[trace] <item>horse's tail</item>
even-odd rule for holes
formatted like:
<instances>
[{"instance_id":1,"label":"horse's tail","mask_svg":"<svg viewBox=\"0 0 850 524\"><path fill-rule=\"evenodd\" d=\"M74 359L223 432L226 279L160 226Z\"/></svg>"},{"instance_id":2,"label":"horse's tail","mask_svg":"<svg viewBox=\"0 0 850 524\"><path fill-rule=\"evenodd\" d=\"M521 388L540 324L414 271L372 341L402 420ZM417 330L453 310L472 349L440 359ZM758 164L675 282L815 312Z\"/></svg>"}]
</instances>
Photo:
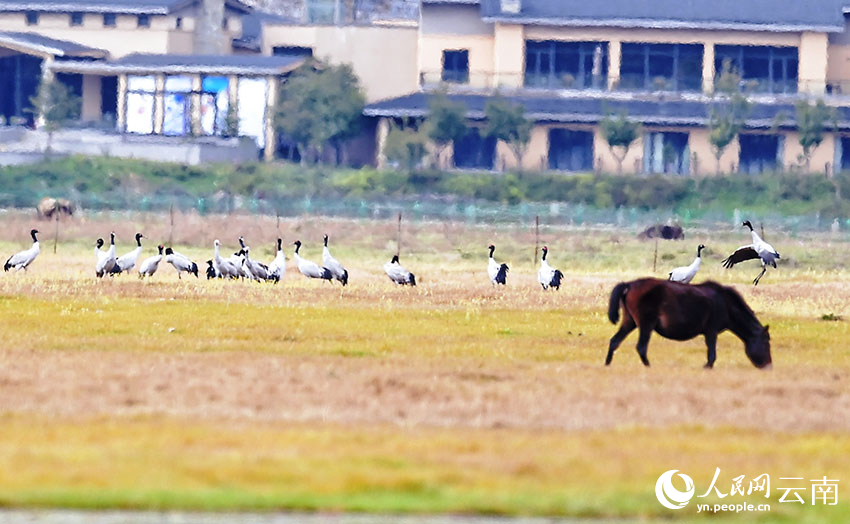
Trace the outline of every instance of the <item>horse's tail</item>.
<instances>
[{"instance_id":1,"label":"horse's tail","mask_svg":"<svg viewBox=\"0 0 850 524\"><path fill-rule=\"evenodd\" d=\"M617 284L612 291L609 302L608 317L612 324L616 324L619 320L620 304L629 288L629 283L623 282Z\"/></svg>"}]
</instances>

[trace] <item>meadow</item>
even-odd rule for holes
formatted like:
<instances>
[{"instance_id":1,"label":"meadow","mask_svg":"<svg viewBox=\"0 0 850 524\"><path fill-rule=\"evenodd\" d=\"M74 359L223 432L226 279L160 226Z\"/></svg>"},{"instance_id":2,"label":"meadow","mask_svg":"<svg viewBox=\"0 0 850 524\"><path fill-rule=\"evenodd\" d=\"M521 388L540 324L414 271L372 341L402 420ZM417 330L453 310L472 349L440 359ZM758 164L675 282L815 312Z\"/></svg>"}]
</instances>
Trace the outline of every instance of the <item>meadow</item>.
<instances>
[{"instance_id":1,"label":"meadow","mask_svg":"<svg viewBox=\"0 0 850 524\"><path fill-rule=\"evenodd\" d=\"M766 238L782 253L782 264L754 289L750 283L760 270L756 261L725 271L719 261L750 237L734 224L689 231L680 242L638 241L635 228L541 227L540 245L549 245L551 264L565 272L565 283L559 292L543 292L535 281L534 233L530 228L454 223L404 223L400 261L417 276L417 288L394 287L381 269L396 249L396 223L311 217L280 220L262 217L178 215L173 229L166 215L125 213L91 214L60 222L56 254L53 249L54 222L36 223L28 212L0 213L0 255L25 248L32 224L42 231L42 253L28 272L0 276L0 505L22 507L336 511L534 515L650 521L848 522L850 515L842 486L850 480L850 284L848 233L794 235L766 227ZM606 318L607 297L616 282L651 275L664 278L672 267L691 263L698 243L707 244L698 281L709 279L736 286L772 334L773 371L758 371L746 360L741 342L728 332L720 336L715 370L704 371L705 347L701 339L678 343L653 336L649 348L650 369L642 367L634 349L636 333L626 339L608 369L603 364L609 337L617 330ZM119 253L129 251L136 230L147 235L145 257L168 239L203 267L216 237L231 251L244 234L256 258L271 260L274 238L303 241L302 256L319 261L322 233L329 233L333 254L348 267L352 282L346 287L303 279L291 261L280 285L182 278L165 262L150 281L127 275L99 280L94 277L94 239L116 231ZM696 501L761 503L757 496L694 499L685 510L667 510L656 501L654 486L659 474L674 468L690 475L702 495L719 466L718 488L727 494L735 476L771 475L770 513L696 514ZM781 477L822 478L839 479L838 506L779 503ZM497 245L496 258L511 265L507 288L492 288L486 276L487 244Z\"/></svg>"}]
</instances>

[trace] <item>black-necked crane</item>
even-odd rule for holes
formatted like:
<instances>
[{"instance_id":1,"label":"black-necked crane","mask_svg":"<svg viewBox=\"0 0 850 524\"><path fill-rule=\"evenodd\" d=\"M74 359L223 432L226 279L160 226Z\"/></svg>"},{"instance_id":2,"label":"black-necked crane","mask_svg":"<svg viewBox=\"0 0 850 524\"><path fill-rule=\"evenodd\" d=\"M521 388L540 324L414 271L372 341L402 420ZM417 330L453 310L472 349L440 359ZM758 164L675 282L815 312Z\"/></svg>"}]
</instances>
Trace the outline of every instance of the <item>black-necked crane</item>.
<instances>
[{"instance_id":1,"label":"black-necked crane","mask_svg":"<svg viewBox=\"0 0 850 524\"><path fill-rule=\"evenodd\" d=\"M100 278L112 271L116 263L115 236L114 232L110 232L110 246L106 252L102 251L101 248L104 244L103 240L99 238L96 243L95 253L97 258L96 267L96 276Z\"/></svg>"},{"instance_id":2,"label":"black-necked crane","mask_svg":"<svg viewBox=\"0 0 850 524\"><path fill-rule=\"evenodd\" d=\"M284 278L286 270L286 257L282 248L282 239L277 237L276 255L273 261L269 265L269 279L273 280L277 283Z\"/></svg>"},{"instance_id":3,"label":"black-necked crane","mask_svg":"<svg viewBox=\"0 0 850 524\"><path fill-rule=\"evenodd\" d=\"M4 271L8 272L9 270L13 268L19 271L22 269L26 272L27 268L36 258L40 252L40 244L37 238L38 230L32 229L30 232L33 242L31 247L27 249L14 254L8 258L4 265Z\"/></svg>"},{"instance_id":4,"label":"black-necked crane","mask_svg":"<svg viewBox=\"0 0 850 524\"><path fill-rule=\"evenodd\" d=\"M701 251L706 247L702 244L699 244L697 248L697 254L693 262L689 265L675 268L669 274L669 280L686 284L691 282L700 268L701 260Z\"/></svg>"},{"instance_id":5,"label":"black-necked crane","mask_svg":"<svg viewBox=\"0 0 850 524\"><path fill-rule=\"evenodd\" d=\"M299 239L292 244L295 245L294 257L299 271L308 278L321 279L329 281L332 281L333 276L330 270L300 256L299 251L302 244Z\"/></svg>"},{"instance_id":6,"label":"black-necked crane","mask_svg":"<svg viewBox=\"0 0 850 524\"><path fill-rule=\"evenodd\" d=\"M499 263L495 261L494 256L495 246L491 244L488 246L489 252L488 273L491 283L495 285L497 284L506 285L506 278L509 267L504 263L499 264Z\"/></svg>"},{"instance_id":7,"label":"black-necked crane","mask_svg":"<svg viewBox=\"0 0 850 524\"><path fill-rule=\"evenodd\" d=\"M139 267L139 278L148 277L153 276L158 269L158 267L163 257L164 245L158 245L158 254L147 258L142 261Z\"/></svg>"},{"instance_id":8,"label":"black-necked crane","mask_svg":"<svg viewBox=\"0 0 850 524\"><path fill-rule=\"evenodd\" d=\"M551 288L559 290L563 277L563 273L559 270L551 267L547 260L548 250L548 246L543 246L542 251L542 256L541 265L538 271L538 281L544 290Z\"/></svg>"},{"instance_id":9,"label":"black-necked crane","mask_svg":"<svg viewBox=\"0 0 850 524\"><path fill-rule=\"evenodd\" d=\"M399 285L405 285L416 286L416 282L415 275L407 270L400 264L398 255L394 255L391 260L384 265L385 274L395 283Z\"/></svg>"},{"instance_id":10,"label":"black-necked crane","mask_svg":"<svg viewBox=\"0 0 850 524\"><path fill-rule=\"evenodd\" d=\"M238 278L242 276L241 263L241 256L239 259L239 266L232 259L232 257L228 259L223 259L220 255L220 242L217 238L214 242L214 255L212 265L218 275L224 278Z\"/></svg>"},{"instance_id":11,"label":"black-necked crane","mask_svg":"<svg viewBox=\"0 0 850 524\"><path fill-rule=\"evenodd\" d=\"M170 247L165 249L166 258L166 262L171 264L174 267L178 274L178 278L182 280L182 272L186 272L194 275L197 279L198 275L198 268L197 264L187 257L175 251Z\"/></svg>"},{"instance_id":12,"label":"black-necked crane","mask_svg":"<svg viewBox=\"0 0 850 524\"><path fill-rule=\"evenodd\" d=\"M762 272L754 279L753 284L757 286L764 274L768 265L772 265L775 269L777 267L776 260L780 259L779 253L769 244L761 239L759 235L755 232L750 221L744 221L741 227L748 227L751 233L752 240L751 244L740 247L723 261L723 266L728 269L741 262L753 259L760 259L762 266Z\"/></svg>"},{"instance_id":13,"label":"black-necked crane","mask_svg":"<svg viewBox=\"0 0 850 524\"><path fill-rule=\"evenodd\" d=\"M324 245L323 250L322 259L324 267L331 271L334 278L342 283L343 286L347 285L349 273L331 254L328 248L328 236L326 233L323 238Z\"/></svg>"},{"instance_id":14,"label":"black-necked crane","mask_svg":"<svg viewBox=\"0 0 850 524\"><path fill-rule=\"evenodd\" d=\"M145 236L141 233L136 233L135 238L137 245L138 246L128 253L116 259L116 262L110 273L117 274L128 272L134 268L142 251L141 239Z\"/></svg>"}]
</instances>

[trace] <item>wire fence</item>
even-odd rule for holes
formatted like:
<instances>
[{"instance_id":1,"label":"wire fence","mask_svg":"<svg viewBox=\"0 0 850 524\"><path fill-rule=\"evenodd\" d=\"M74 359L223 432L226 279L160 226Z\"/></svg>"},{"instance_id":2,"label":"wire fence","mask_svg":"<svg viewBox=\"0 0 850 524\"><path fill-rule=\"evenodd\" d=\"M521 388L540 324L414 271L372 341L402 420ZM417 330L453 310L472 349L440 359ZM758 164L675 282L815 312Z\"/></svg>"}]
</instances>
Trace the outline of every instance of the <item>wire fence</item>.
<instances>
[{"instance_id":1,"label":"wire fence","mask_svg":"<svg viewBox=\"0 0 850 524\"><path fill-rule=\"evenodd\" d=\"M175 211L205 215L227 215L231 214L279 217L321 216L360 219L389 220L402 213L406 220L463 222L469 224L522 225L532 223L538 216L541 222L554 226L595 226L632 229L657 224L675 223L687 229L706 229L739 226L744 219L755 220L792 234L811 232L828 232L850 234L850 218L814 214L794 216L748 209L725 210L681 209L601 208L586 204L563 202L506 204L479 200L433 196L410 198L365 199L313 196L267 198L260 196L248 197L221 192L201 197L184 194L160 194L140 195L134 192L121 191L98 194L69 195L76 206L76 215L105 211L118 211L154 213ZM0 208L33 208L43 195L0 192Z\"/></svg>"}]
</instances>

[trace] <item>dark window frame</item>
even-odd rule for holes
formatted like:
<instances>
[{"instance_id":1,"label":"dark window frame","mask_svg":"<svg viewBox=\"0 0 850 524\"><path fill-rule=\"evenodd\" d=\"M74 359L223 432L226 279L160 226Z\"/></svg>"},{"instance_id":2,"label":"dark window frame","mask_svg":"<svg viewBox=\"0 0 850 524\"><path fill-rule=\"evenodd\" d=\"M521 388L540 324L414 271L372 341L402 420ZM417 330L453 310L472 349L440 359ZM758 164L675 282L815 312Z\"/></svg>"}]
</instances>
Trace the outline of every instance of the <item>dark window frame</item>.
<instances>
[{"instance_id":1,"label":"dark window frame","mask_svg":"<svg viewBox=\"0 0 850 524\"><path fill-rule=\"evenodd\" d=\"M150 28L151 24L151 19L150 15L146 14L139 14L137 17L137 28Z\"/></svg>"},{"instance_id":2,"label":"dark window frame","mask_svg":"<svg viewBox=\"0 0 850 524\"><path fill-rule=\"evenodd\" d=\"M784 143L784 138L781 134L773 133L743 133L738 135L739 147L738 171L745 174L756 175L776 171L782 169L780 155L783 151ZM752 147L763 147L768 142L775 142L775 150L769 155L759 154L763 152L751 150Z\"/></svg>"},{"instance_id":3,"label":"dark window frame","mask_svg":"<svg viewBox=\"0 0 850 524\"><path fill-rule=\"evenodd\" d=\"M756 92L775 94L795 94L799 88L799 50L795 47L717 45L715 48L715 81L722 72L724 61L729 60L733 70L739 74L745 86L750 86ZM751 71L756 67L760 67L760 62L764 62L764 68L768 76L756 76Z\"/></svg>"},{"instance_id":4,"label":"dark window frame","mask_svg":"<svg viewBox=\"0 0 850 524\"><path fill-rule=\"evenodd\" d=\"M638 42L622 43L621 52L620 89L627 90L671 91L676 92L700 92L702 88L702 63L705 51L703 44L665 44ZM699 74L697 76L686 74L684 69L689 63L698 65ZM664 66L665 60L669 65L669 72L664 74L657 71Z\"/></svg>"},{"instance_id":5,"label":"dark window frame","mask_svg":"<svg viewBox=\"0 0 850 524\"><path fill-rule=\"evenodd\" d=\"M39 19L40 17L38 11L25 11L25 21L27 26L35 26L39 24Z\"/></svg>"},{"instance_id":6,"label":"dark window frame","mask_svg":"<svg viewBox=\"0 0 850 524\"><path fill-rule=\"evenodd\" d=\"M469 49L446 49L442 51L442 60L441 81L462 84L469 83Z\"/></svg>"},{"instance_id":7,"label":"dark window frame","mask_svg":"<svg viewBox=\"0 0 850 524\"><path fill-rule=\"evenodd\" d=\"M80 12L72 12L69 16L69 22L70 26L82 26L84 23L84 13Z\"/></svg>"},{"instance_id":8,"label":"dark window frame","mask_svg":"<svg viewBox=\"0 0 850 524\"><path fill-rule=\"evenodd\" d=\"M547 162L549 170L564 172L592 172L595 157L594 144L594 131L556 127L548 129L548 139L549 145L547 153ZM556 147L559 154L555 154Z\"/></svg>"},{"instance_id":9,"label":"dark window frame","mask_svg":"<svg viewBox=\"0 0 850 524\"><path fill-rule=\"evenodd\" d=\"M117 17L115 13L103 13L103 27L116 27L117 23Z\"/></svg>"},{"instance_id":10,"label":"dark window frame","mask_svg":"<svg viewBox=\"0 0 850 524\"><path fill-rule=\"evenodd\" d=\"M524 85L528 87L549 88L603 89L607 87L609 53L609 43L604 41L580 41L574 42L551 40L526 40L525 45ZM598 48L601 52L600 63L601 73L593 76L593 65ZM566 76L573 77L570 82Z\"/></svg>"}]
</instances>

